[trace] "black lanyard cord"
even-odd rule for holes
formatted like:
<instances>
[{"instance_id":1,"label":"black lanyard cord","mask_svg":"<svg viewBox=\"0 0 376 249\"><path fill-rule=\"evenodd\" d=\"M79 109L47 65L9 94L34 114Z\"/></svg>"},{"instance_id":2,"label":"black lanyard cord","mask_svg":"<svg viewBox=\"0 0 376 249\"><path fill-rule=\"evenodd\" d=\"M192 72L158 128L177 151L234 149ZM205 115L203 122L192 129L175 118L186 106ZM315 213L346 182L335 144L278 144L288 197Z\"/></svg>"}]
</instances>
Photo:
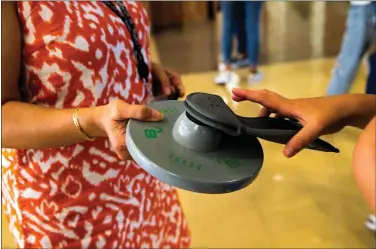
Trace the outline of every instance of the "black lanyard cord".
<instances>
[{"instance_id":1,"label":"black lanyard cord","mask_svg":"<svg viewBox=\"0 0 376 249\"><path fill-rule=\"evenodd\" d=\"M132 21L132 19L128 11L122 2L123 1L102 1L105 5L109 7L112 11L118 15L126 26L131 36L132 41L134 49L134 56L137 62L137 69L140 76L144 81L144 84L148 82L149 69L147 64L146 63L142 54L142 49L137 37L136 29Z\"/></svg>"}]
</instances>

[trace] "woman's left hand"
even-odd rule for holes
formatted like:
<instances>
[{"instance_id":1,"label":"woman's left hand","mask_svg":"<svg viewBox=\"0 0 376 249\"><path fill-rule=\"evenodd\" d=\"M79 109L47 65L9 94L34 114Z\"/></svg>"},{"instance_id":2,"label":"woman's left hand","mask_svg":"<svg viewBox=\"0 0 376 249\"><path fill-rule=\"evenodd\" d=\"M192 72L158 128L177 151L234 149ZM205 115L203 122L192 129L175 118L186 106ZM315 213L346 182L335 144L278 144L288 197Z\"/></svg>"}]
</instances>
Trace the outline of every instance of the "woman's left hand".
<instances>
[{"instance_id":1,"label":"woman's left hand","mask_svg":"<svg viewBox=\"0 0 376 249\"><path fill-rule=\"evenodd\" d=\"M152 73L153 77L159 80L161 84L162 89L165 96L168 96L176 92L175 88L179 90L179 97L183 97L185 94L185 88L182 82L181 78L179 74L169 69L162 66L161 64L157 63L152 63Z\"/></svg>"}]
</instances>

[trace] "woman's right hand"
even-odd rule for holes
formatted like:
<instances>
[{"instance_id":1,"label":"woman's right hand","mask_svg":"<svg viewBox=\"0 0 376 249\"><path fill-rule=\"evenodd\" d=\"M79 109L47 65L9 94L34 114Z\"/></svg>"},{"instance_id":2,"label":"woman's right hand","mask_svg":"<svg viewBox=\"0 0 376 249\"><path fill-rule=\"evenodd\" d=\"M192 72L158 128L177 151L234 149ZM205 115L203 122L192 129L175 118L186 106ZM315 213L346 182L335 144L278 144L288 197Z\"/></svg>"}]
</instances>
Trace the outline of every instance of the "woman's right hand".
<instances>
[{"instance_id":1,"label":"woman's right hand","mask_svg":"<svg viewBox=\"0 0 376 249\"><path fill-rule=\"evenodd\" d=\"M322 135L335 133L341 130L344 126L362 123L365 124L369 122L368 118L372 117L372 111L376 100L373 96L356 94L340 95L328 97L305 98L295 99L288 99L276 93L266 90L255 90L233 89L233 100L238 102L247 100L261 104L263 106L259 116L270 116L273 112L278 116L295 119L301 123L303 127L286 145L283 152L286 157L291 157L295 155L309 144ZM353 125L360 127L361 125Z\"/></svg>"},{"instance_id":2,"label":"woman's right hand","mask_svg":"<svg viewBox=\"0 0 376 249\"><path fill-rule=\"evenodd\" d=\"M126 124L129 119L134 119L144 121L159 121L163 119L163 114L160 112L149 107L142 105L132 105L120 100L115 100L106 105L95 108L95 117L94 117L97 130L95 135L97 135L101 137L106 136L108 137L114 150L115 150L119 158L123 160L127 159L129 157L129 153L126 146L125 136L126 134Z\"/></svg>"}]
</instances>

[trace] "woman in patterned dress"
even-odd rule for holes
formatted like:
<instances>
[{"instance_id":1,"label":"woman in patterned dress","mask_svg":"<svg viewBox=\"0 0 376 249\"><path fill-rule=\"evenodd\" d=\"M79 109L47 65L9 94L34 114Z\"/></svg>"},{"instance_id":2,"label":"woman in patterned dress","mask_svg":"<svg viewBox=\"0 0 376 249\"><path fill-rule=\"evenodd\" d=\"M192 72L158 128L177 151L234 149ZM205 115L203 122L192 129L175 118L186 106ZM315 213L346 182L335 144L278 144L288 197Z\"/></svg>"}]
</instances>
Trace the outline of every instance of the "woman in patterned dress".
<instances>
[{"instance_id":1,"label":"woman in patterned dress","mask_svg":"<svg viewBox=\"0 0 376 249\"><path fill-rule=\"evenodd\" d=\"M164 93L168 95L174 85L184 91L179 77L174 73L150 61L149 46L149 21L141 3L130 1L119 2L117 7L125 6L131 17L145 60L149 67L148 80L143 81L138 72L130 33L122 19L103 2L59 1L24 1L20 2L2 2L2 148L2 183L3 209L9 220L10 229L19 247L26 248L137 248L189 247L190 235L175 189L154 178L128 158L125 143L125 124L128 118L158 122L163 116L158 112L144 106L150 96L152 75L165 84ZM77 116L78 124L73 123L73 113Z\"/></svg>"}]
</instances>

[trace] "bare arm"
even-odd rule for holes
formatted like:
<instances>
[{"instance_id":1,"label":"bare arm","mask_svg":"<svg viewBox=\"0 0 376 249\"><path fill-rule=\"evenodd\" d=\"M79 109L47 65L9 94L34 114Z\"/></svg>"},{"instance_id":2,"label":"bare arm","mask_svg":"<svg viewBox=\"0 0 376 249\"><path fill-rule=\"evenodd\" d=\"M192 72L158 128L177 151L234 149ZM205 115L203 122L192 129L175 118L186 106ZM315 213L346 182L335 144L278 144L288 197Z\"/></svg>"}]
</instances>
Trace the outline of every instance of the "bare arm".
<instances>
[{"instance_id":1,"label":"bare arm","mask_svg":"<svg viewBox=\"0 0 376 249\"><path fill-rule=\"evenodd\" d=\"M343 104L343 108L348 108L349 114L346 120L346 125L355 127L363 129L368 125L371 120L376 114L376 95L370 94L350 94L344 95Z\"/></svg>"},{"instance_id":2,"label":"bare arm","mask_svg":"<svg viewBox=\"0 0 376 249\"><path fill-rule=\"evenodd\" d=\"M72 117L73 109L62 109L46 108L31 104L21 102L18 84L20 73L22 43L21 32L16 10L15 3L2 1L2 8L2 105L2 146L10 148L50 148L64 146L80 142L85 140L73 123ZM148 121L159 121L162 117L161 113L144 106L138 105L131 105L119 100L115 100L107 105L90 108L83 108L79 110L78 115L79 122L83 130L92 137L108 137L120 158L125 159L127 156L125 141L125 124L127 120L131 118Z\"/></svg>"},{"instance_id":3,"label":"bare arm","mask_svg":"<svg viewBox=\"0 0 376 249\"><path fill-rule=\"evenodd\" d=\"M347 94L325 97L290 99L286 98L276 93L265 90L255 90L233 89L233 100L240 101L249 100L261 104L263 107L260 114L262 116L269 116L274 113L284 117L293 118L299 121L304 126L286 145L284 149L284 153L287 157L291 157L298 153L298 152L317 138L322 135L336 133L346 126L354 126L363 129L376 114L376 95L358 94Z\"/></svg>"},{"instance_id":4,"label":"bare arm","mask_svg":"<svg viewBox=\"0 0 376 249\"><path fill-rule=\"evenodd\" d=\"M20 73L22 43L21 32L16 11L16 7L14 2L2 2L2 68L2 131L2 146L14 148L32 148L57 147L74 143L80 142L84 140L80 134L72 121L72 116L73 110L61 110L49 108L45 108L30 104L21 102L18 84ZM93 136L98 136L102 135L96 127L94 120L94 114L95 110L87 108L79 110L79 120L83 129Z\"/></svg>"}]
</instances>

